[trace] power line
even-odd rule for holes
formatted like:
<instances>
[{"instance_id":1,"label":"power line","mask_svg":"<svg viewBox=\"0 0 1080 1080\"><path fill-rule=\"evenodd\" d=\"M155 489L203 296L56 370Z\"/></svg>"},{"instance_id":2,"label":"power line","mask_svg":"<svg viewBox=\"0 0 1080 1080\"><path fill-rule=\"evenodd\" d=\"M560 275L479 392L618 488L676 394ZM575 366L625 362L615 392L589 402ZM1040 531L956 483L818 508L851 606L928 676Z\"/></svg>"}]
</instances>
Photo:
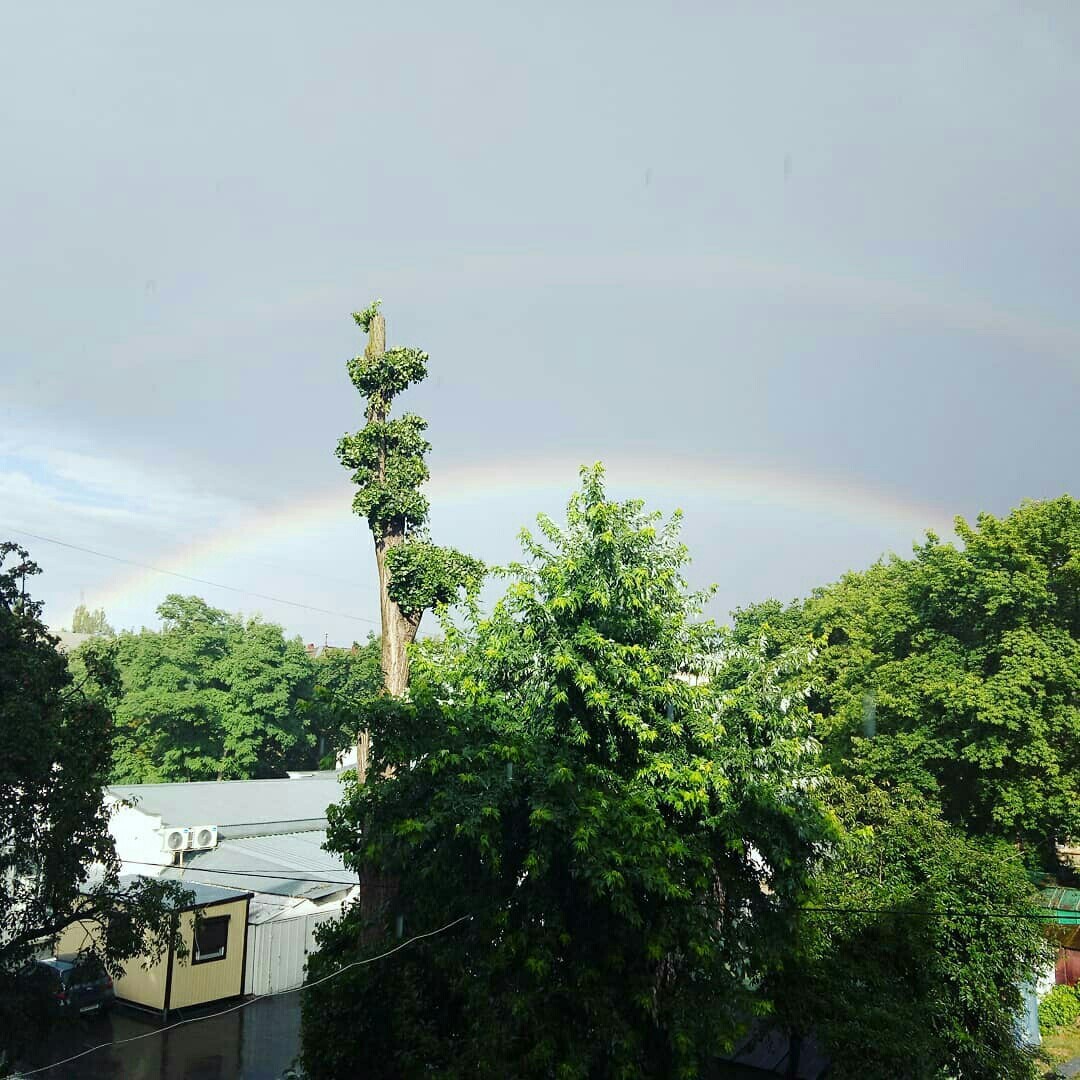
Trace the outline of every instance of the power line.
<instances>
[{"instance_id":1,"label":"power line","mask_svg":"<svg viewBox=\"0 0 1080 1080\"><path fill-rule=\"evenodd\" d=\"M328 610L297 602L173 571L167 570L134 560L110 554L31 532L25 529L9 528L8 531L31 537L34 539L116 562L136 567L183 580L213 587L330 616L366 623L372 625L379 625L377 620Z\"/></svg>"},{"instance_id":2,"label":"power line","mask_svg":"<svg viewBox=\"0 0 1080 1080\"><path fill-rule=\"evenodd\" d=\"M321 978L313 983L298 986L282 991L256 996L233 1007L205 1016L189 1018L153 1031L123 1039L100 1044L64 1059L32 1070L10 1073L2 1080L15 1080L48 1071L81 1058L100 1049L117 1046L162 1034L184 1025L200 1022L241 1010L258 1001L311 989L322 984L352 968L366 965L388 957L417 941L438 935L473 917L468 913L435 930L415 936L387 951L374 957L352 962Z\"/></svg>"},{"instance_id":3,"label":"power line","mask_svg":"<svg viewBox=\"0 0 1080 1080\"><path fill-rule=\"evenodd\" d=\"M311 983L268 994L255 996L233 1007L204 1016L191 1018L140 1035L96 1045L77 1054L42 1067L8 1074L3 1080L13 1080L42 1073L79 1059L104 1048L122 1045L165 1033L181 1026L213 1019L243 1009L258 1001L312 989L353 968L366 965L388 957L417 941L436 936L467 920L471 920L475 917L468 913L435 930L415 936L389 950L374 957L352 962ZM1035 919L1044 922L1049 917L1028 913L1013 913L951 910L939 911L905 911L881 908L852 908L824 906L803 908L800 911L842 914L873 914L920 917L961 917ZM262 875L254 874L250 876L273 876L288 880L314 880L301 878L285 878L281 875ZM138 862L138 865L157 866L161 864ZM234 871L212 871L222 873L239 873Z\"/></svg>"},{"instance_id":4,"label":"power line","mask_svg":"<svg viewBox=\"0 0 1080 1080\"><path fill-rule=\"evenodd\" d=\"M308 877L292 876L286 873L259 872L243 870L204 868L194 864L182 866L172 863L167 864L127 859L119 860L126 865L131 865L226 875L323 884L339 884L345 887L356 885L359 881L337 881L331 877ZM347 870L333 870L329 874L347 873Z\"/></svg>"}]
</instances>

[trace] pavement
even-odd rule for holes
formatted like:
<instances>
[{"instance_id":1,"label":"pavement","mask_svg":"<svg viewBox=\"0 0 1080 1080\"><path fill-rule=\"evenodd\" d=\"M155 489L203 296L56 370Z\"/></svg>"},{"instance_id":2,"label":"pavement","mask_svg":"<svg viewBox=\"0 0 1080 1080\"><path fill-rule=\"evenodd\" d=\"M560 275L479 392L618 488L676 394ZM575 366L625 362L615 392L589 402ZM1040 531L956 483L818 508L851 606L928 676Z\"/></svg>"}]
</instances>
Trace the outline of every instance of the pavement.
<instances>
[{"instance_id":1,"label":"pavement","mask_svg":"<svg viewBox=\"0 0 1080 1080\"><path fill-rule=\"evenodd\" d=\"M231 1002L198 1010L184 1010L170 1017L169 1026L186 1019L193 1022L166 1030L156 1017L119 1005L106 1015L68 1022L59 1027L42 1046L20 1063L24 1075L32 1069L47 1066L105 1043L110 1045L85 1054L76 1060L36 1073L33 1080L232 1080L278 1080L299 1053L300 997L296 995L250 1001L244 1008L224 1013L238 1003Z\"/></svg>"}]
</instances>

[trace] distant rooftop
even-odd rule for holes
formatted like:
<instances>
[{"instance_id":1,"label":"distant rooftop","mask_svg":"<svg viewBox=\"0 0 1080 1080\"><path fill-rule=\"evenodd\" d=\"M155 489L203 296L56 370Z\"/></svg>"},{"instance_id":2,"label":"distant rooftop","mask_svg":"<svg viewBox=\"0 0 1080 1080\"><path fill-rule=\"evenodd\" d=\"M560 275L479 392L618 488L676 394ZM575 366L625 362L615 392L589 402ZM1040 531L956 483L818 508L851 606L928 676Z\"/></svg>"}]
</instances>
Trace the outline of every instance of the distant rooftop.
<instances>
[{"instance_id":1,"label":"distant rooftop","mask_svg":"<svg viewBox=\"0 0 1080 1080\"><path fill-rule=\"evenodd\" d=\"M115 798L134 802L136 809L149 815L160 817L164 827L183 827L197 825L216 825L232 836L289 831L290 823L295 831L325 828L327 806L341 800L344 790L336 773L318 773L300 778L235 781L214 781L158 784L112 785L106 791Z\"/></svg>"},{"instance_id":2,"label":"distant rooftop","mask_svg":"<svg viewBox=\"0 0 1080 1080\"><path fill-rule=\"evenodd\" d=\"M223 886L199 882L185 882L183 884L190 895L186 902L184 910L250 897L251 892L230 883ZM120 877L119 881L123 890L143 880L144 875L136 874L128 874Z\"/></svg>"},{"instance_id":3,"label":"distant rooftop","mask_svg":"<svg viewBox=\"0 0 1080 1080\"><path fill-rule=\"evenodd\" d=\"M326 839L326 831L308 831L295 833L221 840L215 849L185 853L183 868L175 867L164 870L161 876L191 885L196 882L229 886L258 893L316 900L350 888L359 883L358 874L347 869L339 856L324 850L322 846Z\"/></svg>"},{"instance_id":4,"label":"distant rooftop","mask_svg":"<svg viewBox=\"0 0 1080 1080\"><path fill-rule=\"evenodd\" d=\"M1080 890L1061 887L1047 887L1040 890L1047 908L1053 911L1056 922L1062 925L1080 924Z\"/></svg>"},{"instance_id":5,"label":"distant rooftop","mask_svg":"<svg viewBox=\"0 0 1080 1080\"><path fill-rule=\"evenodd\" d=\"M86 642L92 640L94 635L87 633L77 633L64 630L58 631L49 631L59 639L58 651L65 653L69 653L74 651Z\"/></svg>"}]
</instances>

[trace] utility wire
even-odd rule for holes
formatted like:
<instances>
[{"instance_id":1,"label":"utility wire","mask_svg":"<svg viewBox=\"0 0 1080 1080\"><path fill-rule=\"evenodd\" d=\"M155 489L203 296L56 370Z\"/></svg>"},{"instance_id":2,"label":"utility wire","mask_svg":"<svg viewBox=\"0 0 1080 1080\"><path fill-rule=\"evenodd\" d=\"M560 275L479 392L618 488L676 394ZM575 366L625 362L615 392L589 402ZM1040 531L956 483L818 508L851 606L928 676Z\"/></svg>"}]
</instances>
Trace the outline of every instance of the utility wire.
<instances>
[{"instance_id":1,"label":"utility wire","mask_svg":"<svg viewBox=\"0 0 1080 1080\"><path fill-rule=\"evenodd\" d=\"M17 1071L6 1076L2 1080L16 1080L45 1072L79 1059L101 1049L117 1046L162 1034L178 1027L207 1020L238 1011L258 1001L311 989L322 984L352 968L366 965L390 956L414 942L440 934L467 920L471 920L473 916L469 914L460 917L435 930L415 936L377 956L353 962L344 966L312 983L273 993L256 996L235 1006L209 1015L191 1018L139 1035L120 1040L100 1044L49 1065L25 1071Z\"/></svg>"},{"instance_id":2,"label":"utility wire","mask_svg":"<svg viewBox=\"0 0 1080 1080\"><path fill-rule=\"evenodd\" d=\"M120 859L124 864L195 872L270 879L323 884L338 884L348 887L358 884L358 881L338 881L331 877L311 877L291 876L287 873L258 872L252 871L201 867L196 864L188 864L181 867L173 863L166 864L127 859ZM330 870L327 874L348 873L348 870Z\"/></svg>"},{"instance_id":3,"label":"utility wire","mask_svg":"<svg viewBox=\"0 0 1080 1080\"><path fill-rule=\"evenodd\" d=\"M433 931L417 935L377 956L347 964L313 983L302 985L273 993L255 996L233 1007L204 1016L189 1018L150 1032L120 1040L99 1044L69 1057L35 1069L10 1073L2 1080L16 1080L49 1071L105 1048L122 1045L158 1035L185 1025L205 1021L243 1009L258 1001L304 991L320 985L353 968L366 965L388 957L417 941L438 935L467 920L471 920L475 917L469 913ZM1045 921L1047 917L1028 913L1013 913L951 910L929 912L908 911L880 908L852 908L824 906L804 908L800 911L842 914L874 914L919 917L951 917L1008 918ZM283 875L252 874L249 876L271 876L286 880L319 880L323 879L288 878ZM209 872L224 873L247 873L236 871L215 870ZM167 864L144 863L137 865L162 866Z\"/></svg>"},{"instance_id":4,"label":"utility wire","mask_svg":"<svg viewBox=\"0 0 1080 1080\"><path fill-rule=\"evenodd\" d=\"M9 528L8 531L73 550L191 582L209 586L309 611L373 625L379 625L377 620L328 610L297 602L173 571L167 570L134 560L102 552L31 532L23 529Z\"/></svg>"}]
</instances>

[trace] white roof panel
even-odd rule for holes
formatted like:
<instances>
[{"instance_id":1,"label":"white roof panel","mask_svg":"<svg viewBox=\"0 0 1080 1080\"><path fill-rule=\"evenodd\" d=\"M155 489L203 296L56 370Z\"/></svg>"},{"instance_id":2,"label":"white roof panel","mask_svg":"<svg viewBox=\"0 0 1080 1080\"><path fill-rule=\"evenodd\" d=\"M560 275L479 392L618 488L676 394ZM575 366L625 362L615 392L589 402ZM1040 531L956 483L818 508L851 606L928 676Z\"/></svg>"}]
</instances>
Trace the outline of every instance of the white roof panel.
<instances>
[{"instance_id":1,"label":"white roof panel","mask_svg":"<svg viewBox=\"0 0 1080 1080\"><path fill-rule=\"evenodd\" d=\"M206 824L229 828L235 832L236 827L325 820L327 807L341 800L344 790L337 774L324 774L298 778L236 781L214 781L160 784L112 785L106 791L116 798L134 802L138 810L160 817L165 827L181 827Z\"/></svg>"},{"instance_id":2,"label":"white roof panel","mask_svg":"<svg viewBox=\"0 0 1080 1080\"><path fill-rule=\"evenodd\" d=\"M229 886L258 893L315 899L350 888L359 882L358 875L347 869L339 856L322 849L327 834L324 830L299 833L221 840L214 850L184 853L184 867L164 870L163 876L180 880Z\"/></svg>"}]
</instances>

